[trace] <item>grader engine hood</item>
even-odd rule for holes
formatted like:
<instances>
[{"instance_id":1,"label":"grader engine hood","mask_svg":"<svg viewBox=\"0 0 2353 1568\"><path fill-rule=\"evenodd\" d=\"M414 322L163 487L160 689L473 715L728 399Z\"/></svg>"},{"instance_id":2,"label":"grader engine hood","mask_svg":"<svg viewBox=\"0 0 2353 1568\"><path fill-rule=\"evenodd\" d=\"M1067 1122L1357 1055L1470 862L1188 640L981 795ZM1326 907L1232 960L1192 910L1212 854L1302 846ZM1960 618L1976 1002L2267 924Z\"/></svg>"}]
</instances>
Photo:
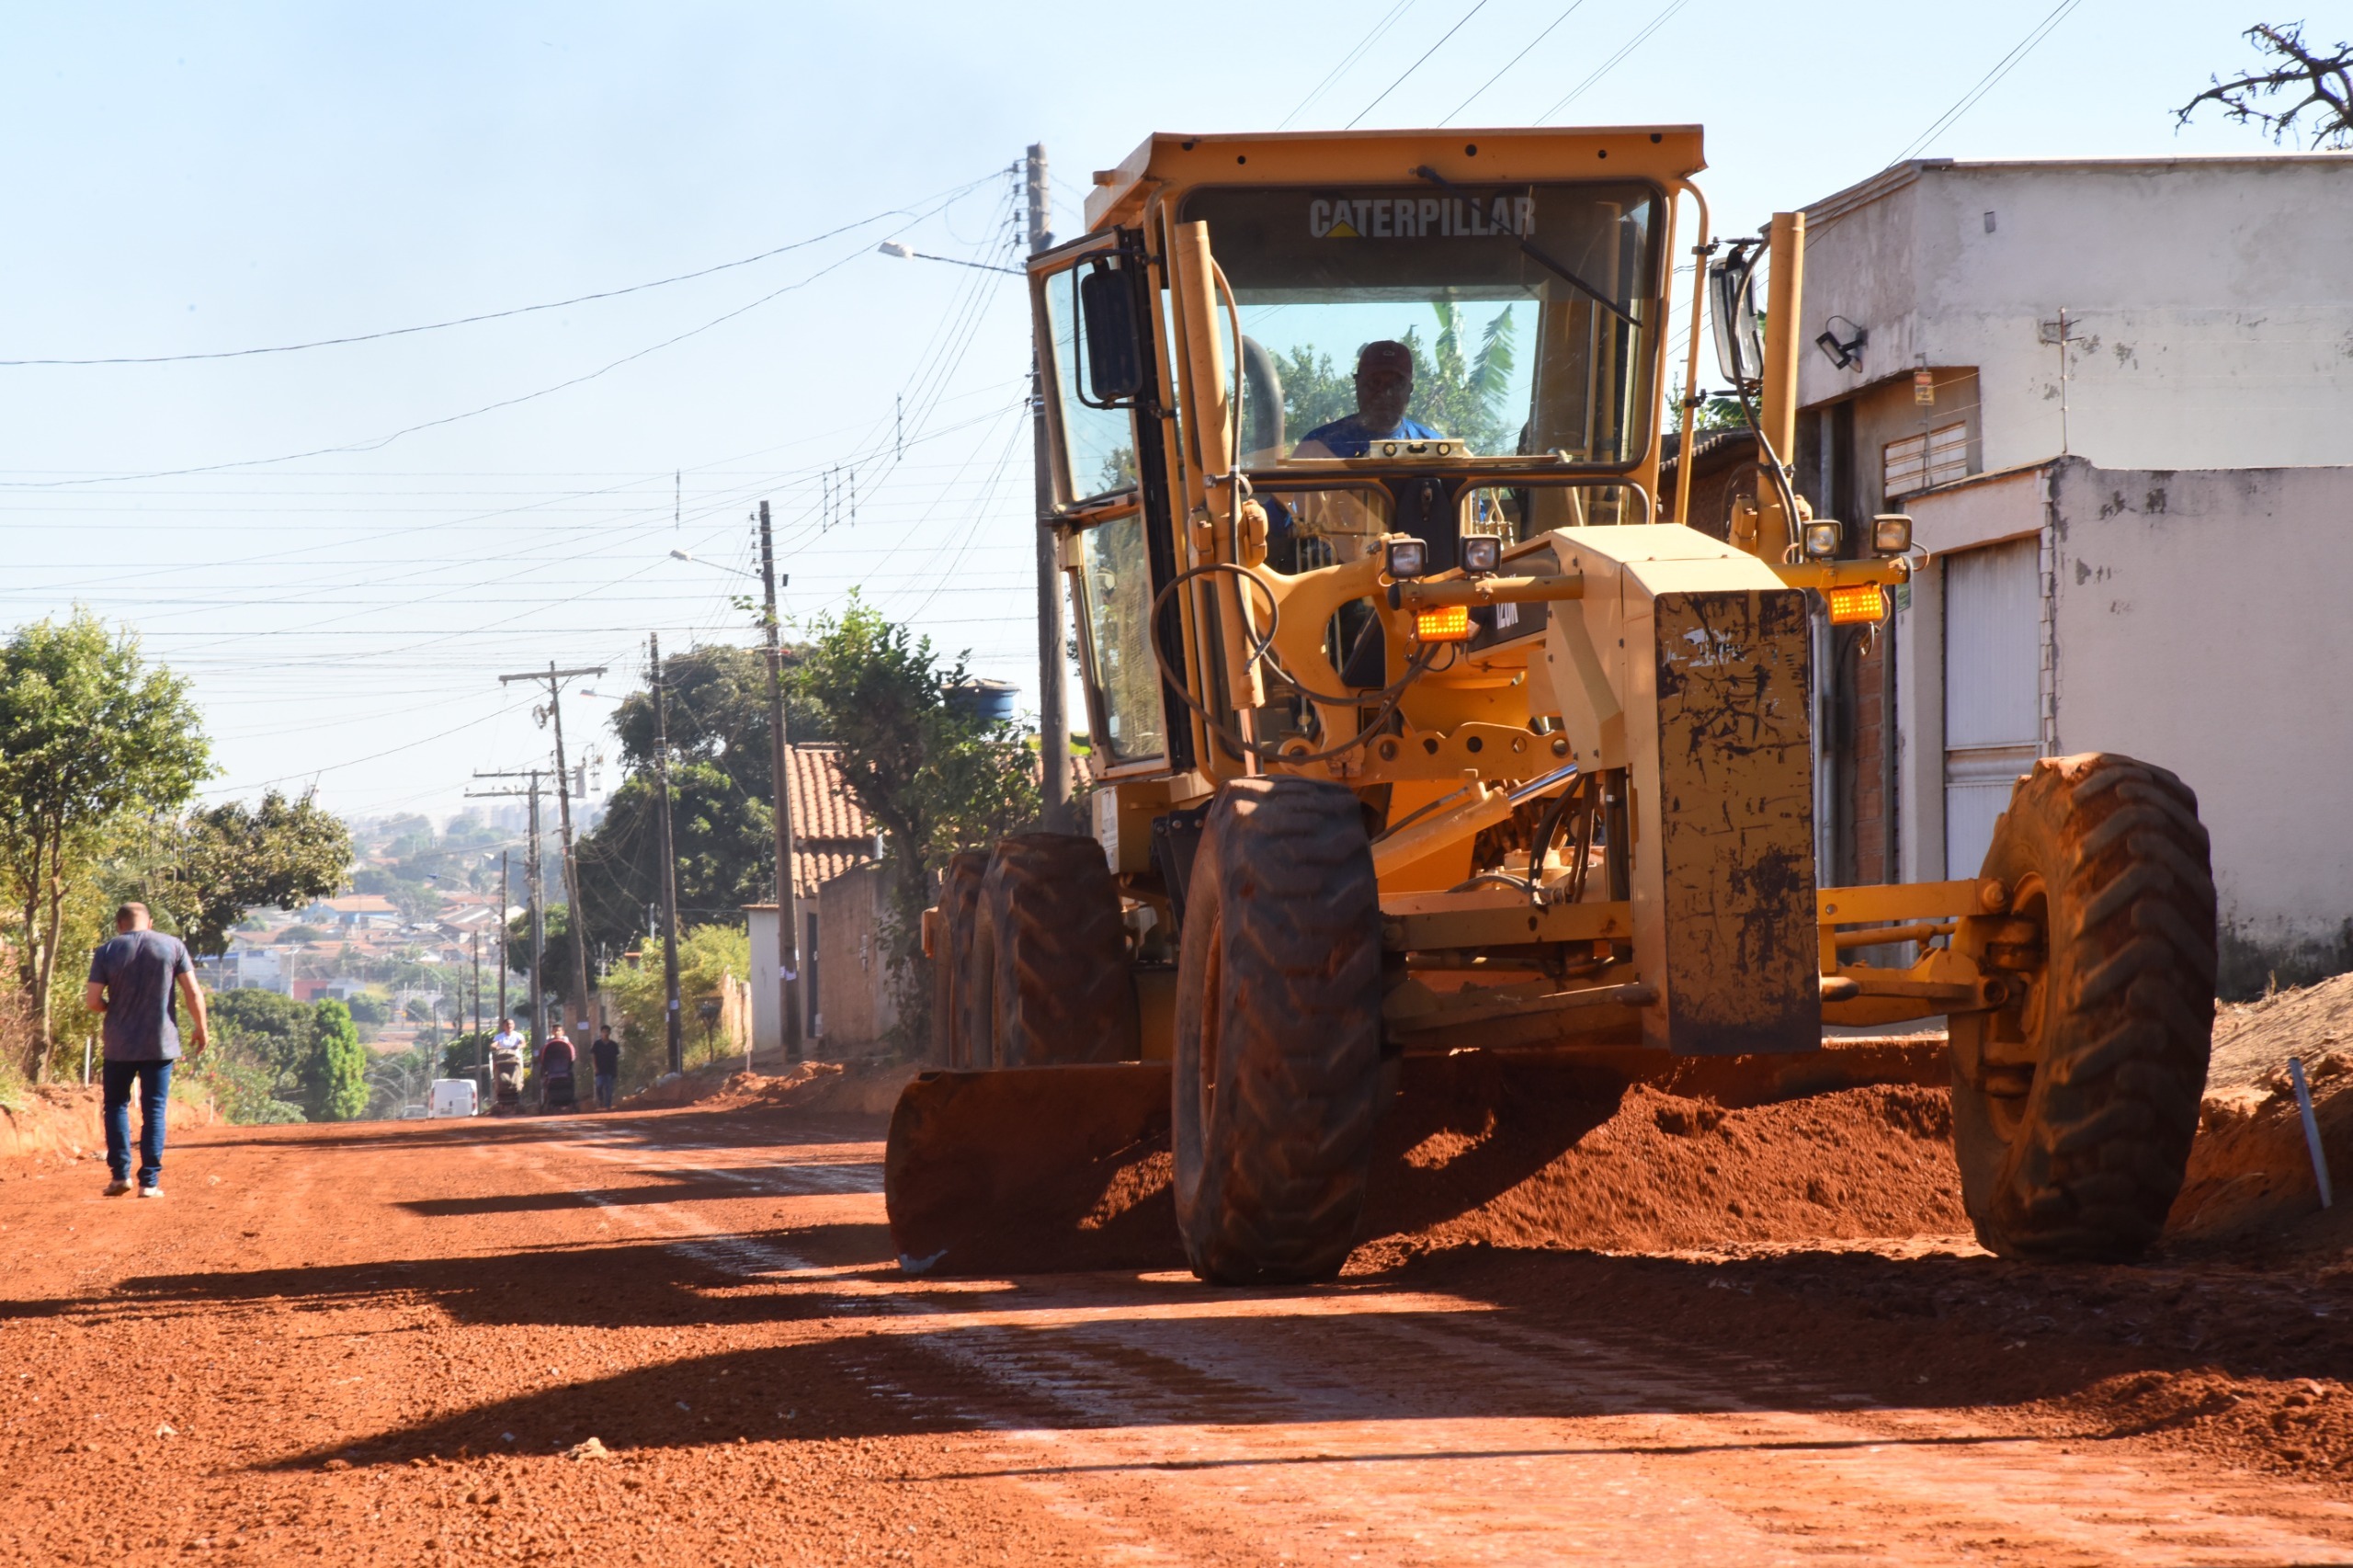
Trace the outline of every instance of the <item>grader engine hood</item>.
<instances>
[{"instance_id":1,"label":"grader engine hood","mask_svg":"<svg viewBox=\"0 0 2353 1568\"><path fill-rule=\"evenodd\" d=\"M1553 606L1540 655L1530 659L1530 708L1560 717L1577 762L1587 768L1631 769L1631 888L1638 979L1655 988L1658 1001L1643 1010L1644 1044L1691 1055L1814 1050L1822 1028L1813 846L1809 623L1805 597L1755 557L1684 527L1655 525L1560 529L1546 537L1558 571L1584 575L1584 597Z\"/></svg>"}]
</instances>

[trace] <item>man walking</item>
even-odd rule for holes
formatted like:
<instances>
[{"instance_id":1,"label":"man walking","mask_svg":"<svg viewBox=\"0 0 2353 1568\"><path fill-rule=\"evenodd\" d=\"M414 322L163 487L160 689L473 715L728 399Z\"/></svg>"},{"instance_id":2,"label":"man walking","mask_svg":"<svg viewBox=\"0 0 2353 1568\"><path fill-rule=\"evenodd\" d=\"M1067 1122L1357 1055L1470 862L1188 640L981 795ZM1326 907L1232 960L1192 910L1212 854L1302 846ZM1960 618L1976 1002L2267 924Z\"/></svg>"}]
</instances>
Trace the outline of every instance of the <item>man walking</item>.
<instances>
[{"instance_id":1,"label":"man walking","mask_svg":"<svg viewBox=\"0 0 2353 1568\"><path fill-rule=\"evenodd\" d=\"M160 1181L168 1098L174 1065L182 1054L174 1009L175 988L187 1004L192 1028L191 1062L200 1056L210 1040L205 1003L188 949L177 937L152 930L149 910L141 903L128 903L118 908L117 935L94 950L85 994L85 1006L104 1017L103 1108L110 1179L107 1196L130 1194L129 1103L133 1084L139 1085L142 1118L138 1191L142 1199L162 1199Z\"/></svg>"},{"instance_id":2,"label":"man walking","mask_svg":"<svg viewBox=\"0 0 2353 1568\"><path fill-rule=\"evenodd\" d=\"M608 1110L613 1108L620 1048L611 1037L609 1026L601 1027L591 1049L596 1098L599 1108Z\"/></svg>"}]
</instances>

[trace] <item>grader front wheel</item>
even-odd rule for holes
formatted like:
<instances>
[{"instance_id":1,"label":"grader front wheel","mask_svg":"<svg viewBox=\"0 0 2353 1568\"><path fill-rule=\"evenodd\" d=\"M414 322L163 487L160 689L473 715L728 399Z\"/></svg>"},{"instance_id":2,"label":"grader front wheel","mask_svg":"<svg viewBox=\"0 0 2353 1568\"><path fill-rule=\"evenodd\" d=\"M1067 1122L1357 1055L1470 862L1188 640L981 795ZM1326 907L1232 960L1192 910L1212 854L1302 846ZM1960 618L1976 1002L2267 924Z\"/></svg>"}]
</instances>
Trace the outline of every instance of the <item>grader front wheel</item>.
<instances>
[{"instance_id":1,"label":"grader front wheel","mask_svg":"<svg viewBox=\"0 0 2353 1568\"><path fill-rule=\"evenodd\" d=\"M2037 762L1997 824L1982 874L2003 884L2009 915L1983 957L2011 981L2019 999L2008 1009L1954 1019L1954 1135L1965 1204L1981 1243L2000 1256L2054 1261L2126 1261L2154 1241L2182 1181L2208 1068L2216 976L2216 908L2206 833L2197 818L2195 795L2170 772L2116 755L2088 754Z\"/></svg>"},{"instance_id":2,"label":"grader front wheel","mask_svg":"<svg viewBox=\"0 0 2353 1568\"><path fill-rule=\"evenodd\" d=\"M1140 1056L1140 1028L1119 894L1099 844L1092 837L1046 833L1011 835L998 843L976 892L972 937L962 972L962 1031L971 1065L1009 1067L1123 1062Z\"/></svg>"},{"instance_id":3,"label":"grader front wheel","mask_svg":"<svg viewBox=\"0 0 2353 1568\"><path fill-rule=\"evenodd\" d=\"M943 872L932 953L933 975L932 1062L938 1066L960 1068L985 1065L985 1041L976 1057L965 1017L964 995L966 973L982 881L990 860L987 853L967 850L951 856Z\"/></svg>"},{"instance_id":4,"label":"grader front wheel","mask_svg":"<svg viewBox=\"0 0 2353 1568\"><path fill-rule=\"evenodd\" d=\"M1199 1278L1223 1284L1300 1283L1336 1275L1353 1245L1368 1178L1373 1127L1381 1106L1380 913L1375 874L1357 797L1336 785L1277 776L1231 782L1211 812L1190 876L1177 981L1172 1115L1176 1213L1189 1263Z\"/></svg>"}]
</instances>

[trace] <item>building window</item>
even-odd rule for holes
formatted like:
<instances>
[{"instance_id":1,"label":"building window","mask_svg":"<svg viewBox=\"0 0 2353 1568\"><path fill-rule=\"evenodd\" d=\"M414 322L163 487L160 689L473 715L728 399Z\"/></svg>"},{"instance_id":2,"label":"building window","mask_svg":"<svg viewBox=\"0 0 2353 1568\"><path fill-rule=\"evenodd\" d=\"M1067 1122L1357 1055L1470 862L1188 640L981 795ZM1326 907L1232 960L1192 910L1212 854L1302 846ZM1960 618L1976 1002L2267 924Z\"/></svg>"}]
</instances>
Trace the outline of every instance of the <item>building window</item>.
<instances>
[{"instance_id":1,"label":"building window","mask_svg":"<svg viewBox=\"0 0 2353 1568\"><path fill-rule=\"evenodd\" d=\"M1889 443L1883 448L1883 474L1882 494L1890 500L1968 476L1969 471L1967 453L1967 428L1965 423L1958 423Z\"/></svg>"}]
</instances>

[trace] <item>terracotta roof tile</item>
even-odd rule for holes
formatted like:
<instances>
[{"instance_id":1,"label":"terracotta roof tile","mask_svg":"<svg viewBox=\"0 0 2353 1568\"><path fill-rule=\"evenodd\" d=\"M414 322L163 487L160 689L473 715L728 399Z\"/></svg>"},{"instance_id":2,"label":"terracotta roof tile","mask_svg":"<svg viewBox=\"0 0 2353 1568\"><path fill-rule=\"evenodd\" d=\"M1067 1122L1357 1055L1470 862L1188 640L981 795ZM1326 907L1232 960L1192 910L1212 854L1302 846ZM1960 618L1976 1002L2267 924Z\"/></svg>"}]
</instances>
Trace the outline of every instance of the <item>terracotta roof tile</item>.
<instances>
[{"instance_id":1,"label":"terracotta roof tile","mask_svg":"<svg viewBox=\"0 0 2353 1568\"><path fill-rule=\"evenodd\" d=\"M874 831L867 816L843 782L837 747L829 744L797 744L790 749L791 810L796 835L805 840L870 838Z\"/></svg>"}]
</instances>

